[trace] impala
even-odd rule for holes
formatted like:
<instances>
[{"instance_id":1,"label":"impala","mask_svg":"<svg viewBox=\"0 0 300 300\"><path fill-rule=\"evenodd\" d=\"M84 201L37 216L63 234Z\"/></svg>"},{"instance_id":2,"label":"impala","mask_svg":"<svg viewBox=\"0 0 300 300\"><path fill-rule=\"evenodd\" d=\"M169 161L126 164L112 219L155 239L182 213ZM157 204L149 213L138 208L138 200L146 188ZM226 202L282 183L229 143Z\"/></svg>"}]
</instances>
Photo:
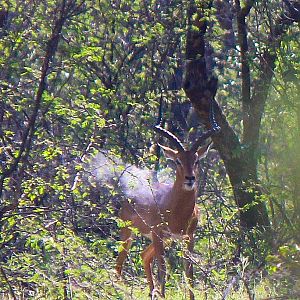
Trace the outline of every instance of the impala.
<instances>
[{"instance_id":1,"label":"impala","mask_svg":"<svg viewBox=\"0 0 300 300\"><path fill-rule=\"evenodd\" d=\"M153 297L156 292L153 280L151 265L155 257L158 263L158 268L160 288L160 296L165 297L165 281L166 269L164 255L165 240L172 238L187 240L187 247L188 251L193 251L194 239L194 232L196 228L198 220L198 209L196 203L199 169L198 164L200 159L205 156L209 149L210 143L204 146L200 146L203 142L215 132L215 128L209 130L205 133L194 143L190 149L186 149L177 137L168 131L158 125L154 128L160 134L169 139L176 149L160 145L166 157L173 160L176 164L176 176L174 184L169 185L160 183L156 183L151 187L153 192L151 196L147 195L139 198L124 201L118 216L124 221L129 221L130 226L122 228L120 233L120 237L122 241L122 249L118 256L116 264L116 270L119 276L121 276L123 264L127 256L133 238L132 227L137 228L141 234L151 239L151 243L142 253L143 266L146 274L150 289L150 296ZM185 270L190 286L189 291L190 295L190 299L194 299L194 295L192 291L193 283L193 267L190 259L185 266Z\"/></svg>"}]
</instances>

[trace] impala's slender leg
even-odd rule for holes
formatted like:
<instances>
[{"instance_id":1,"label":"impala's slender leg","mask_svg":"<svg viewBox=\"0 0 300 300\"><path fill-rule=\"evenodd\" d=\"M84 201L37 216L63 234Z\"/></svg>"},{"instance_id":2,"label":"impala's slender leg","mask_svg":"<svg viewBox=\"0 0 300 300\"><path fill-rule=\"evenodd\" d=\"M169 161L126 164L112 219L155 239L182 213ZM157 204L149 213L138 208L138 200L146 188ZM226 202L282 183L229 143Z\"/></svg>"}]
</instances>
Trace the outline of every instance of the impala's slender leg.
<instances>
[{"instance_id":1,"label":"impala's slender leg","mask_svg":"<svg viewBox=\"0 0 300 300\"><path fill-rule=\"evenodd\" d=\"M129 228L125 227L121 229L120 233L120 237L123 242L122 245L123 249L120 252L116 261L116 271L119 276L121 276L123 265L124 262L128 254L132 241L132 232Z\"/></svg>"},{"instance_id":2,"label":"impala's slender leg","mask_svg":"<svg viewBox=\"0 0 300 300\"><path fill-rule=\"evenodd\" d=\"M198 219L197 217L193 217L191 221L187 231L188 237L189 238L187 244L187 251L190 252L186 254L189 256L190 256L194 249L194 232L196 229L198 221ZM191 258L189 257L188 256L185 260L185 272L188 279L188 282L190 287L189 292L190 300L194 300L194 294L191 288L195 287L194 286L193 277L193 263Z\"/></svg>"},{"instance_id":3,"label":"impala's slender leg","mask_svg":"<svg viewBox=\"0 0 300 300\"><path fill-rule=\"evenodd\" d=\"M164 297L165 297L165 283L166 271L166 267L164 255L164 245L163 240L160 234L154 233L152 235L155 254L156 257L158 262L158 269L159 281L161 289L161 296Z\"/></svg>"},{"instance_id":4,"label":"impala's slender leg","mask_svg":"<svg viewBox=\"0 0 300 300\"><path fill-rule=\"evenodd\" d=\"M191 259L192 258L187 257L185 263L185 272L188 279L189 287L190 287L189 292L190 300L194 300L194 294L192 290L193 286L194 286L193 277L193 263ZM189 237L188 246L187 244L187 249L189 253L187 254L189 255L193 252L194 246L194 238L193 234L190 234Z\"/></svg>"},{"instance_id":5,"label":"impala's slender leg","mask_svg":"<svg viewBox=\"0 0 300 300\"><path fill-rule=\"evenodd\" d=\"M151 268L151 264L155 255L154 246L152 242L142 253L141 255L143 262L144 269L147 277L148 282L150 289L150 294L151 296L154 289L154 287L153 278Z\"/></svg>"}]
</instances>

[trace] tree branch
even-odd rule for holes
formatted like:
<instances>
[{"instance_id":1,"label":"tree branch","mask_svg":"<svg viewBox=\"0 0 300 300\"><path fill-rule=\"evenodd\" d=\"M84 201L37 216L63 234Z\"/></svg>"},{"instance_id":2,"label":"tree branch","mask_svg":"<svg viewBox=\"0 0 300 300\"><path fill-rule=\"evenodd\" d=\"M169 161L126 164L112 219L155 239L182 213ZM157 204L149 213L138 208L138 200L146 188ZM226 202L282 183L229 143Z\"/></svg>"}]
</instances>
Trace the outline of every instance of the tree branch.
<instances>
[{"instance_id":1,"label":"tree branch","mask_svg":"<svg viewBox=\"0 0 300 300\"><path fill-rule=\"evenodd\" d=\"M56 52L63 26L67 18L72 15L72 12L75 12L82 3L78 6L74 7L70 12L71 5L75 5L75 2L71 0L67 2L64 0L61 5L59 16L53 28L51 36L47 43L46 51L45 55L41 69L41 73L37 92L35 97L34 106L31 114L28 121L28 124L23 133L22 136L23 137L21 143L18 153L13 160L11 164L4 169L0 177L0 198L3 191L4 180L17 170L19 163L27 157L29 153L31 147L32 141L35 131L35 126L42 102L43 94L46 89L46 81L50 67L50 64L54 57ZM5 207L1 209L0 214L8 209Z\"/></svg>"},{"instance_id":2,"label":"tree branch","mask_svg":"<svg viewBox=\"0 0 300 300\"><path fill-rule=\"evenodd\" d=\"M251 94L250 92L251 82L248 51L248 43L246 22L246 18L250 12L253 5L254 1L247 1L243 8L241 8L239 0L234 1L236 5L237 15L238 42L240 48L241 62L241 67L242 89L242 100L243 122L243 126L244 132L243 136L245 136L245 131L247 132L249 125L249 118L251 107L250 109Z\"/></svg>"},{"instance_id":3,"label":"tree branch","mask_svg":"<svg viewBox=\"0 0 300 300\"><path fill-rule=\"evenodd\" d=\"M275 22L274 30L271 30L267 41L266 49L265 49L260 61L260 69L261 71L258 77L253 84L253 92L249 103L248 114L248 119L244 127L243 142L253 154L253 156L257 155L257 151L259 140L259 133L261 124L261 120L264 112L264 109L268 94L274 73L276 58L277 60L276 50L280 45L280 40L289 26L295 22L299 22L300 18L300 11L295 8L296 2L284 0L286 5L287 11L281 14L280 16ZM255 157L252 158L255 160Z\"/></svg>"}]
</instances>

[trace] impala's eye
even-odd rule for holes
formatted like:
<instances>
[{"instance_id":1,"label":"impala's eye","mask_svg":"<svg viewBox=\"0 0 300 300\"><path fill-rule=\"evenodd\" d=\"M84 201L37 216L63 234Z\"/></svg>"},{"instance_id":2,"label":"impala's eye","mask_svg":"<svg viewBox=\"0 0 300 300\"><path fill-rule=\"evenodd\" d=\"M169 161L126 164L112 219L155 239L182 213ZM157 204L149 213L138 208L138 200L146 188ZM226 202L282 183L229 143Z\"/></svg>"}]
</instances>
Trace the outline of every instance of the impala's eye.
<instances>
[{"instance_id":1,"label":"impala's eye","mask_svg":"<svg viewBox=\"0 0 300 300\"><path fill-rule=\"evenodd\" d=\"M180 165L178 166L182 165L181 161L177 158L175 161L176 165Z\"/></svg>"}]
</instances>

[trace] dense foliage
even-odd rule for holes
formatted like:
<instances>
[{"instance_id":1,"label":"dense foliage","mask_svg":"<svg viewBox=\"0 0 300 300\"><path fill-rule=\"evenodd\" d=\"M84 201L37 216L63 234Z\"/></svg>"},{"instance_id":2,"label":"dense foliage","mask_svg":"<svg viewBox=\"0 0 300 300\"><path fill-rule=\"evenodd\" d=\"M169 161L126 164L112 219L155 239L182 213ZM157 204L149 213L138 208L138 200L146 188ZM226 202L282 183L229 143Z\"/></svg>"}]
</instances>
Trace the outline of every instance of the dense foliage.
<instances>
[{"instance_id":1,"label":"dense foliage","mask_svg":"<svg viewBox=\"0 0 300 300\"><path fill-rule=\"evenodd\" d=\"M115 1L41 0L13 1L7 0L2 3L0 10L0 283L0 299L145 299L148 291L139 254L148 241L141 237L134 243L126 268L124 283L117 279L114 272L115 257L120 248L118 233L123 224L117 217L117 211L123 196L117 185L96 181L90 172L89 163L99 151L110 154L126 163L158 170L164 169L167 163L156 147L157 138L151 128L163 114L166 126L187 142L195 137L201 129L201 122L181 88L184 73L186 33L189 22L189 7L193 1ZM296 1L220 1L194 1L203 12L202 19L191 16L198 22L207 22L206 41L206 67L218 77L219 85L216 98L231 127L242 140L245 123L242 106L244 75L239 36L237 11L251 3L251 8L246 16L248 47L245 52L251 80L249 90L253 91L261 78L265 49L274 54L274 68L267 93L260 130L259 149L256 153L260 198L267 207L271 228L266 234L255 228L245 231L240 225L239 212L225 167L216 150L212 150L202 164L199 200L201 214L194 253L190 254L195 264L196 283L195 290L196 299L247 299L277 297L284 299L296 299L300 294L300 237L300 145L299 24L292 22L283 23L284 30L279 29L278 20L283 20L287 8L291 5L297 14L299 7ZM167 298L185 299L188 292L181 259L185 254L184 243L176 242L167 251L168 263ZM269 42L272 32L275 41Z\"/></svg>"}]
</instances>

